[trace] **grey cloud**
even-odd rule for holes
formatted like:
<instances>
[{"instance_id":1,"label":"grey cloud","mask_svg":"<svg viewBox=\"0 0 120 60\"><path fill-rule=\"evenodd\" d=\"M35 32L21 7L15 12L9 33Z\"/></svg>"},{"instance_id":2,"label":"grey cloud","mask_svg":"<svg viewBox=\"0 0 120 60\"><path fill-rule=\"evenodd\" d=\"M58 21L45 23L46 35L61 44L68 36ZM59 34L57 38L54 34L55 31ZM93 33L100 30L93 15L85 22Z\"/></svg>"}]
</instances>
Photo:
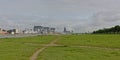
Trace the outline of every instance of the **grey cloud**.
<instances>
[{"instance_id":1,"label":"grey cloud","mask_svg":"<svg viewBox=\"0 0 120 60\"><path fill-rule=\"evenodd\" d=\"M91 32L95 30L106 28L112 27L116 25L120 25L120 11L100 11L102 12L98 12L94 14L92 14L94 15L87 20L86 21L82 21L82 23L79 23L73 27L76 32L82 32L80 33L85 32L89 32L87 31Z\"/></svg>"},{"instance_id":2,"label":"grey cloud","mask_svg":"<svg viewBox=\"0 0 120 60\"><path fill-rule=\"evenodd\" d=\"M63 28L64 27L68 27L69 24L70 28L71 29L72 29L76 32L86 32L90 31L90 32L94 30L102 28L109 27L116 25L119 25L120 21L120 15L119 11L103 11L93 14L93 16L88 19L81 19L77 17L71 18L65 18L67 19L63 18L59 18L58 20L58 17L54 17L50 16L52 17L46 16L23 16L17 15L13 16L15 15L11 16L5 15L0 17L0 18L2 22L3 23L0 23L1 24L4 24L5 23L12 26L17 25L19 25L23 27L24 26L25 28L25 24L27 26L31 24L34 25L40 25L49 26L53 26L57 28L59 30L61 29L62 32Z\"/></svg>"},{"instance_id":3,"label":"grey cloud","mask_svg":"<svg viewBox=\"0 0 120 60\"><path fill-rule=\"evenodd\" d=\"M93 17L91 19L90 26L92 26L93 30L96 29L104 28L109 27L115 26L116 25L120 25L120 12L118 11L102 11L104 12L99 12L93 15Z\"/></svg>"},{"instance_id":4,"label":"grey cloud","mask_svg":"<svg viewBox=\"0 0 120 60\"><path fill-rule=\"evenodd\" d=\"M57 27L63 28L64 26L71 25L71 29L72 27L75 31L80 32L92 31L96 29L107 27L112 27L110 26L118 25L120 22L120 5L119 7L120 0L33 0L35 1L31 0L0 0L0 25L5 25L3 24L10 25L15 25L17 24L23 26L32 24L33 25L47 25L47 26L51 25L55 25ZM92 15L94 16L91 16Z\"/></svg>"}]
</instances>

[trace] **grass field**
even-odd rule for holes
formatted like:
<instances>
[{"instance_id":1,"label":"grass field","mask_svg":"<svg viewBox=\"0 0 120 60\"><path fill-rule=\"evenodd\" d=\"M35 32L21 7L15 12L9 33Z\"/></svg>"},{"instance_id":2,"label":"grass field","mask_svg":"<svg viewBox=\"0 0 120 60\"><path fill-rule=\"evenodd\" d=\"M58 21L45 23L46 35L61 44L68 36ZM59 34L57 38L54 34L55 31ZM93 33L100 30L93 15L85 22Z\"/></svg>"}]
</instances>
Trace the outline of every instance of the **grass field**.
<instances>
[{"instance_id":1,"label":"grass field","mask_svg":"<svg viewBox=\"0 0 120 60\"><path fill-rule=\"evenodd\" d=\"M62 39L58 41L57 44L67 45L71 45L74 46L72 45L76 46L80 46L78 45L83 46L91 46L104 47L118 48L120 48L120 35L117 34L115 35L116 34L112 35L113 34L109 35L108 34L100 35L101 34L96 35L92 34L94 35L91 34L87 34L89 35L65 35L60 38Z\"/></svg>"},{"instance_id":2,"label":"grass field","mask_svg":"<svg viewBox=\"0 0 120 60\"><path fill-rule=\"evenodd\" d=\"M56 36L34 36L36 37L32 37L18 38L4 38L0 39L0 60L29 60L29 58L37 49L42 47L42 46L38 44L46 44L53 40L55 37Z\"/></svg>"},{"instance_id":3,"label":"grass field","mask_svg":"<svg viewBox=\"0 0 120 60\"><path fill-rule=\"evenodd\" d=\"M61 36L60 40L56 42L56 44L63 45L65 46L51 47L50 47L43 52L39 57L38 60L120 60L120 35L106 35L108 34L104 35L106 34L102 35L93 35L89 34L91 35L87 34L89 35L65 35ZM88 46L86 47L78 47L80 46Z\"/></svg>"},{"instance_id":4,"label":"grass field","mask_svg":"<svg viewBox=\"0 0 120 60\"><path fill-rule=\"evenodd\" d=\"M38 60L120 60L120 51L116 50L108 50L102 49L88 48L84 48L70 47L50 47L44 51L41 55L42 56L39 56Z\"/></svg>"},{"instance_id":5,"label":"grass field","mask_svg":"<svg viewBox=\"0 0 120 60\"><path fill-rule=\"evenodd\" d=\"M43 51L42 52L37 58L37 60L120 60L120 35L112 35L112 34L110 35L106 34L102 35L98 34L99 35L84 34L82 35L69 35L53 36L36 36L32 37L18 38L1 38L0 41L0 60L29 60L30 57L36 50L45 47L42 45L48 44L55 39L56 39L56 37L60 39L57 42L53 43L59 46L48 46L48 48L47 48Z\"/></svg>"}]
</instances>

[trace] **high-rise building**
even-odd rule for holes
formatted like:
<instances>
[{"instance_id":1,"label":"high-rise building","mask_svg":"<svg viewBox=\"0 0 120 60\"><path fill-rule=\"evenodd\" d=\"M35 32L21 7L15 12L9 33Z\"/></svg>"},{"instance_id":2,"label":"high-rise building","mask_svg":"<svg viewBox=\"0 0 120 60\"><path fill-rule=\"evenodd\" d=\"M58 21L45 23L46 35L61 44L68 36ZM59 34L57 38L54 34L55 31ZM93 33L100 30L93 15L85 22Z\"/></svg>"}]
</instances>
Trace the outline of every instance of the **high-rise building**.
<instances>
[{"instance_id":1,"label":"high-rise building","mask_svg":"<svg viewBox=\"0 0 120 60\"><path fill-rule=\"evenodd\" d=\"M67 31L66 28L67 27L64 27L64 31L63 32L65 33Z\"/></svg>"},{"instance_id":2,"label":"high-rise building","mask_svg":"<svg viewBox=\"0 0 120 60\"><path fill-rule=\"evenodd\" d=\"M64 31L62 31L66 34L73 33L73 30L68 29L65 27L64 26Z\"/></svg>"},{"instance_id":3,"label":"high-rise building","mask_svg":"<svg viewBox=\"0 0 120 60\"><path fill-rule=\"evenodd\" d=\"M38 33L44 34L53 33L55 32L55 28L48 27L38 26L34 26L34 31Z\"/></svg>"}]
</instances>

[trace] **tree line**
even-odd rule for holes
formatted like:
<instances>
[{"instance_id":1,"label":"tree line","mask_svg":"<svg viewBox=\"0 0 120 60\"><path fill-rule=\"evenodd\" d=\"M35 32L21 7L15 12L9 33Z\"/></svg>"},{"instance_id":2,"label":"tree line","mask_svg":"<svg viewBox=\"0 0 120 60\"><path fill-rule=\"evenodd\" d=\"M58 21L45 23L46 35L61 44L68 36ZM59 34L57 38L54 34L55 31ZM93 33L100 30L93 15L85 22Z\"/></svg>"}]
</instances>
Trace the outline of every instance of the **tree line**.
<instances>
[{"instance_id":1,"label":"tree line","mask_svg":"<svg viewBox=\"0 0 120 60\"><path fill-rule=\"evenodd\" d=\"M120 32L120 26L118 25L115 26L110 28L107 28L101 29L94 31L93 30L93 34L119 34Z\"/></svg>"}]
</instances>

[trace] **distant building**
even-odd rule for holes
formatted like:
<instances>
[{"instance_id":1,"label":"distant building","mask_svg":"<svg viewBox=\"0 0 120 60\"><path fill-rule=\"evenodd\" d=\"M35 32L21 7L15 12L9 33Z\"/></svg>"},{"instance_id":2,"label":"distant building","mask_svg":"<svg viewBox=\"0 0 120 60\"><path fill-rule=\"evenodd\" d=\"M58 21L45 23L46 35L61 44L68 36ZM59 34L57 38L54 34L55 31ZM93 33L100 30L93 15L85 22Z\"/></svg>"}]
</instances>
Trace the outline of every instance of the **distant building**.
<instances>
[{"instance_id":1,"label":"distant building","mask_svg":"<svg viewBox=\"0 0 120 60\"><path fill-rule=\"evenodd\" d=\"M26 29L22 31L25 35L26 34L36 33L38 32L36 32L32 29Z\"/></svg>"},{"instance_id":2,"label":"distant building","mask_svg":"<svg viewBox=\"0 0 120 60\"><path fill-rule=\"evenodd\" d=\"M62 32L66 32L67 31L66 27L64 27L64 31Z\"/></svg>"},{"instance_id":3,"label":"distant building","mask_svg":"<svg viewBox=\"0 0 120 60\"><path fill-rule=\"evenodd\" d=\"M63 31L66 35L67 34L73 33L73 30L67 30L67 28L65 26Z\"/></svg>"},{"instance_id":4,"label":"distant building","mask_svg":"<svg viewBox=\"0 0 120 60\"><path fill-rule=\"evenodd\" d=\"M50 28L50 31L54 33L55 33L55 28Z\"/></svg>"},{"instance_id":5,"label":"distant building","mask_svg":"<svg viewBox=\"0 0 120 60\"><path fill-rule=\"evenodd\" d=\"M13 29L6 31L10 34L19 34L21 32L17 29Z\"/></svg>"},{"instance_id":6,"label":"distant building","mask_svg":"<svg viewBox=\"0 0 120 60\"><path fill-rule=\"evenodd\" d=\"M7 31L3 29L3 31L0 27L0 34L7 34Z\"/></svg>"},{"instance_id":7,"label":"distant building","mask_svg":"<svg viewBox=\"0 0 120 60\"><path fill-rule=\"evenodd\" d=\"M55 28L48 27L38 26L34 26L34 31L38 33L43 34L55 33Z\"/></svg>"},{"instance_id":8,"label":"distant building","mask_svg":"<svg viewBox=\"0 0 120 60\"><path fill-rule=\"evenodd\" d=\"M43 27L41 26L34 26L34 31L38 33L42 33L40 34L44 33L41 31L43 31Z\"/></svg>"}]
</instances>

